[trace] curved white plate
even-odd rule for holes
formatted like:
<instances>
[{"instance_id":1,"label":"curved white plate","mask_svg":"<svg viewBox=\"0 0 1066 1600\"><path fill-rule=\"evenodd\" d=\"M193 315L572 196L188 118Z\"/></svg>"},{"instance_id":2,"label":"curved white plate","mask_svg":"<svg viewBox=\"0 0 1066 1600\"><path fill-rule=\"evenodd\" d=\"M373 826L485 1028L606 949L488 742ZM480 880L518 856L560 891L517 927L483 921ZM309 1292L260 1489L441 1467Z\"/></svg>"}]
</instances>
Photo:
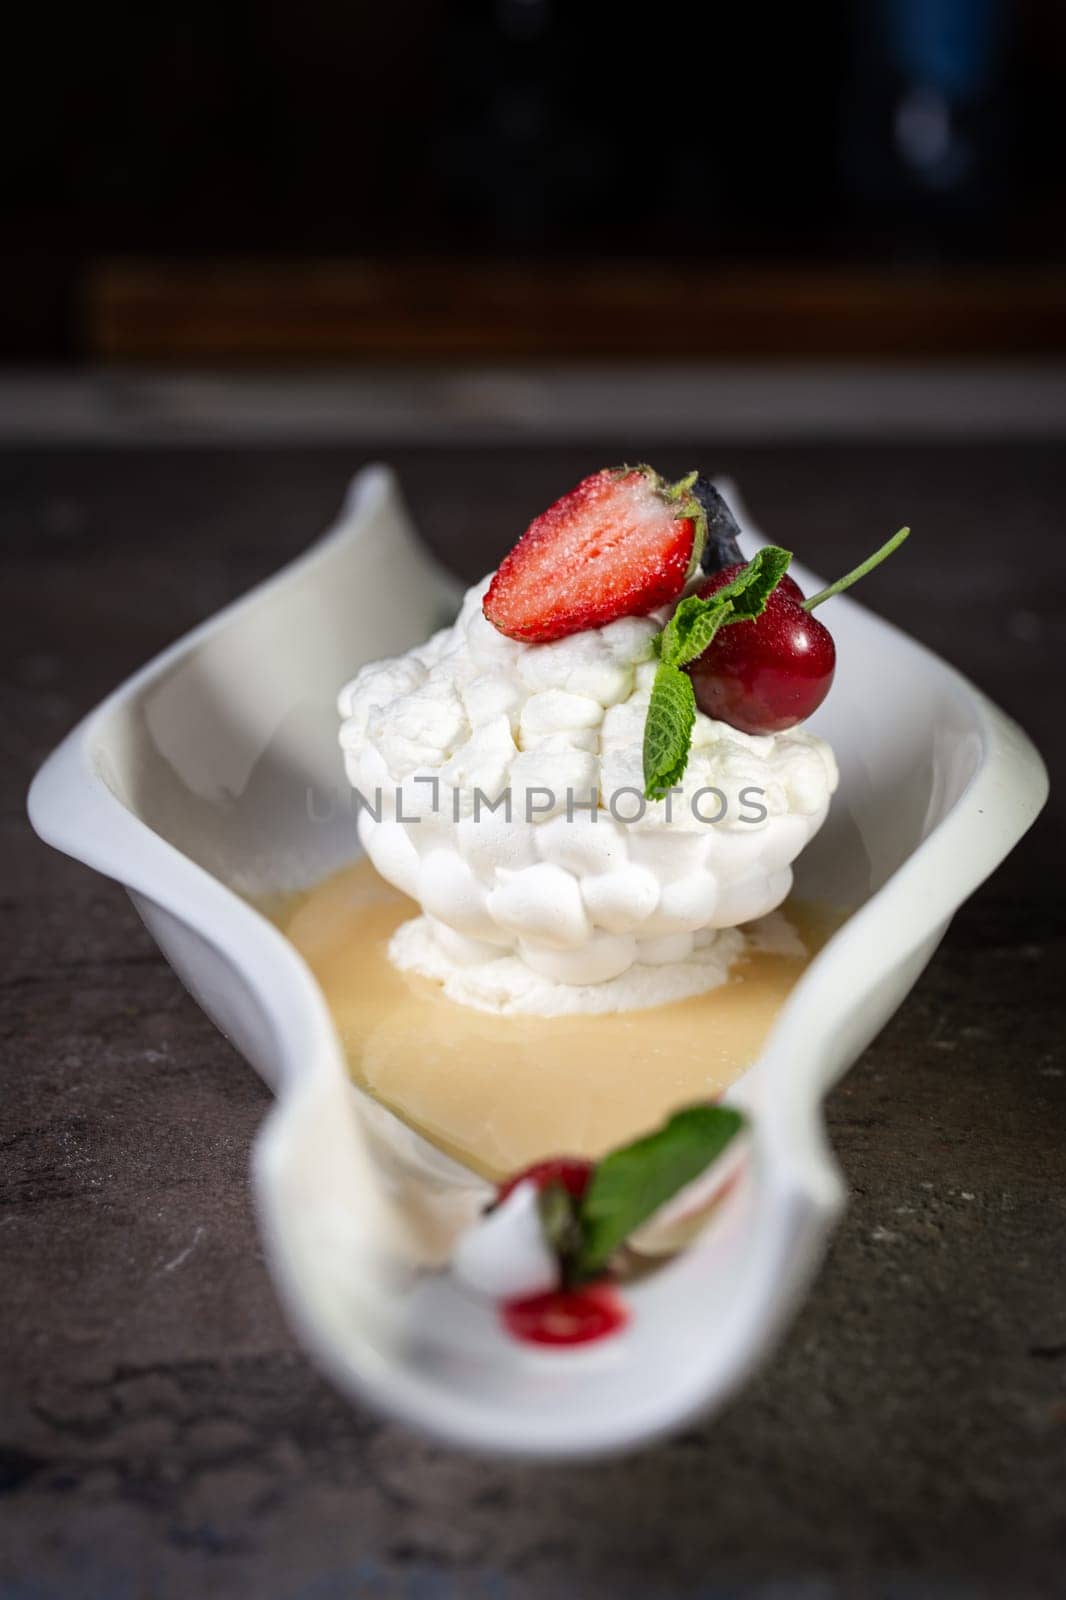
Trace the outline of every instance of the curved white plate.
<instances>
[{"instance_id":1,"label":"curved white plate","mask_svg":"<svg viewBox=\"0 0 1066 1600\"><path fill-rule=\"evenodd\" d=\"M446 1276L416 1270L434 1251L399 1204L393 1136L381 1160L376 1130L397 1124L353 1093L319 987L287 941L241 896L306 885L356 854L355 824L336 739L335 691L364 660L398 652L425 637L454 606L458 589L418 544L389 471L377 466L357 476L336 527L299 560L160 655L89 715L47 761L30 790L30 819L46 841L124 883L168 959L204 1008L274 1088L278 1100L256 1143L254 1182L270 1266L291 1319L314 1358L342 1388L449 1441L489 1451L545 1456L586 1455L634 1446L723 1401L766 1355L813 1276L842 1193L821 1120L821 1098L883 1024L923 969L957 906L988 875L1033 821L1047 793L1043 764L1023 733L945 663L845 598L829 603L840 663L835 688L812 725L835 745L843 777L828 824L800 861L796 887L808 896L859 908L808 969L735 1097L753 1112L752 1160L698 1244L632 1288L633 1322L623 1336L583 1351L534 1353L503 1336L491 1308L463 1297ZM476 1203L478 1187L410 1136L411 1166L424 1174L413 1187L430 1223L446 1231Z\"/></svg>"}]
</instances>

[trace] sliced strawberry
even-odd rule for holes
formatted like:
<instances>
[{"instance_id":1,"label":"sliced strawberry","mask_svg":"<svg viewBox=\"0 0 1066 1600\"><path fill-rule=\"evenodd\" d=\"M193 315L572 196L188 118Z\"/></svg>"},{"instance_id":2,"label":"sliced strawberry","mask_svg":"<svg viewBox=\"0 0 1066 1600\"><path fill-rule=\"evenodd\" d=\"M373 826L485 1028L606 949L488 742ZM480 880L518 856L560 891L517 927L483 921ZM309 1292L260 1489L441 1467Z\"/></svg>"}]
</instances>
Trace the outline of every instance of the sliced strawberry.
<instances>
[{"instance_id":1,"label":"sliced strawberry","mask_svg":"<svg viewBox=\"0 0 1066 1600\"><path fill-rule=\"evenodd\" d=\"M650 467L643 465L602 470L589 476L535 519L501 564L485 597L484 614L501 633L525 642L548 642L628 616L642 616L677 598L699 565L706 533L706 516L692 489L696 473L671 486Z\"/></svg>"}]
</instances>

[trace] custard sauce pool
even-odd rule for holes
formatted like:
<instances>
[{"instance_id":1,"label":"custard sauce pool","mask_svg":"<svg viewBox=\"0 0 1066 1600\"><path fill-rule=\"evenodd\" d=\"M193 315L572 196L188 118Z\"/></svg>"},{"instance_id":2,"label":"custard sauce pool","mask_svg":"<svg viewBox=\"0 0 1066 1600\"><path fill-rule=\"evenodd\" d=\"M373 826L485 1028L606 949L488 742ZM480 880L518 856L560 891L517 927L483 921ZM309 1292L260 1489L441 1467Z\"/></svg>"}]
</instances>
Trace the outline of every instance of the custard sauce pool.
<instances>
[{"instance_id":1,"label":"custard sauce pool","mask_svg":"<svg viewBox=\"0 0 1066 1600\"><path fill-rule=\"evenodd\" d=\"M605 1015L549 1018L494 1016L451 1002L432 980L396 970L387 959L388 943L398 924L418 914L418 906L381 879L364 859L311 888L262 907L305 959L324 992L357 1084L439 1147L492 1180L560 1152L597 1158L610 1148L648 1131L681 1105L718 1096L755 1060L771 1024L808 962L842 919L798 902L788 902L783 911L808 951L804 957L751 952L734 963L728 983L701 996L650 1009Z\"/></svg>"}]
</instances>

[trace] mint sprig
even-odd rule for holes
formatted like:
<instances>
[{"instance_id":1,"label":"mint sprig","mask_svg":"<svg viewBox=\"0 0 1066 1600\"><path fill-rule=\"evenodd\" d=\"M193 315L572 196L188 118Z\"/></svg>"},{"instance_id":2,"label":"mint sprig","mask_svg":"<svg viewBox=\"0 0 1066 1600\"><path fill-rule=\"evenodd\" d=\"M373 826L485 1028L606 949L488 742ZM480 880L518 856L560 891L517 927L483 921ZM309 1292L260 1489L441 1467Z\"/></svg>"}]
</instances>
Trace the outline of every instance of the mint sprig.
<instances>
[{"instance_id":1,"label":"mint sprig","mask_svg":"<svg viewBox=\"0 0 1066 1600\"><path fill-rule=\"evenodd\" d=\"M736 1109L720 1105L700 1104L676 1112L661 1128L607 1155L599 1164L576 1211L581 1238L572 1260L573 1277L583 1279L597 1275L626 1239L715 1160L743 1126L744 1119Z\"/></svg>"},{"instance_id":2,"label":"mint sprig","mask_svg":"<svg viewBox=\"0 0 1066 1600\"><path fill-rule=\"evenodd\" d=\"M656 636L653 646L661 661L679 667L694 659L706 649L723 623L731 617L734 609L732 597L716 595L705 600L693 595L682 600L660 634Z\"/></svg>"},{"instance_id":3,"label":"mint sprig","mask_svg":"<svg viewBox=\"0 0 1066 1600\"><path fill-rule=\"evenodd\" d=\"M693 595L682 600L665 626L652 642L659 661L650 699L643 744L643 772L646 798L659 800L680 781L687 766L696 711L695 698L691 680L681 669L704 652L722 626L759 617L792 560L791 552L774 545L765 547L727 584L706 599Z\"/></svg>"},{"instance_id":4,"label":"mint sprig","mask_svg":"<svg viewBox=\"0 0 1066 1600\"><path fill-rule=\"evenodd\" d=\"M763 613L770 595L785 574L793 558L792 552L775 545L768 545L759 550L742 572L716 592L712 599L719 600L726 596L732 602L733 621L752 620Z\"/></svg>"},{"instance_id":5,"label":"mint sprig","mask_svg":"<svg viewBox=\"0 0 1066 1600\"><path fill-rule=\"evenodd\" d=\"M646 796L658 799L679 783L686 766L697 709L691 679L673 662L661 661L655 676L644 732L643 753L643 768Z\"/></svg>"}]
</instances>

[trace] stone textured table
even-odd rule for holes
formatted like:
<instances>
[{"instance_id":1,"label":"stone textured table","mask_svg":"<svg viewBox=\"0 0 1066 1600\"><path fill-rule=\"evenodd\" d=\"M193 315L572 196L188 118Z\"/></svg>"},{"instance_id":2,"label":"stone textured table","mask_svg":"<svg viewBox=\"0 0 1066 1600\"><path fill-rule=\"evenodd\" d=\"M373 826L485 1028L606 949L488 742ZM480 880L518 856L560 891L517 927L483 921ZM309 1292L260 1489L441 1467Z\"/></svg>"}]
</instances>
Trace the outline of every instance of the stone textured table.
<instances>
[{"instance_id":1,"label":"stone textured table","mask_svg":"<svg viewBox=\"0 0 1066 1600\"><path fill-rule=\"evenodd\" d=\"M118 889L35 842L24 819L24 791L35 766L82 712L149 655L295 553L330 519L359 450L29 450L0 457L4 552L2 981L4 1054L0 1234L3 1269L0 1594L13 1600L196 1595L275 1597L751 1596L814 1600L850 1595L1043 1597L1066 1592L1066 1089L1063 1054L1063 822L1055 802L1018 852L962 912L914 994L831 1099L827 1115L851 1199L822 1274L779 1356L726 1414L650 1452L590 1468L536 1468L463 1459L348 1405L311 1371L277 1310L252 1220L247 1178L250 1144L268 1103L265 1089L181 990ZM945 654L1023 721L1052 762L1062 754L1066 467L1061 442L743 445L682 438L654 456L665 470L699 464L736 474L765 528L830 573L906 519L916 538L868 589L867 600ZM584 448L388 449L430 540L469 578L485 568L529 515L601 460L641 456L640 439L619 436Z\"/></svg>"}]
</instances>

